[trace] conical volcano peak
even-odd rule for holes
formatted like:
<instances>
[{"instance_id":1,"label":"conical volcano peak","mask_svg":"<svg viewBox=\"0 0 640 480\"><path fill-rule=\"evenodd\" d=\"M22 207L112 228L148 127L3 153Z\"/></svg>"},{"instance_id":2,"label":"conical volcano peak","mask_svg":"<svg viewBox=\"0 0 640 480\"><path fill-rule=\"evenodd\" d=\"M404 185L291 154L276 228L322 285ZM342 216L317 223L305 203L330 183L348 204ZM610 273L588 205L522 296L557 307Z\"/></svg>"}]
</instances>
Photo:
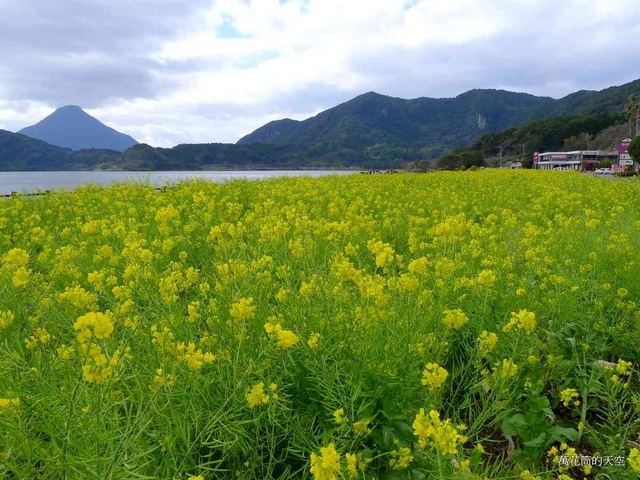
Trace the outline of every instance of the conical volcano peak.
<instances>
[{"instance_id":1,"label":"conical volcano peak","mask_svg":"<svg viewBox=\"0 0 640 480\"><path fill-rule=\"evenodd\" d=\"M67 105L59 108L35 125L26 128L18 132L24 135L44 141L50 144L75 150L86 149L107 149L122 151L138 143L136 140L105 125L87 113L80 107L76 105Z\"/></svg>"}]
</instances>

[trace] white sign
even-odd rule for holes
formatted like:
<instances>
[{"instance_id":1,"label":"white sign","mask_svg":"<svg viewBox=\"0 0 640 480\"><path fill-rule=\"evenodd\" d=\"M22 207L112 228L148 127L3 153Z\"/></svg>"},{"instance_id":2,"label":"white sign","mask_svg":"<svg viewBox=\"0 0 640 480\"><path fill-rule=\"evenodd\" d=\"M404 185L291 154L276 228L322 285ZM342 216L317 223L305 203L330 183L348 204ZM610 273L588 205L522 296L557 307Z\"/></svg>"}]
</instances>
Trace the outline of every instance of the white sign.
<instances>
[{"instance_id":1,"label":"white sign","mask_svg":"<svg viewBox=\"0 0 640 480\"><path fill-rule=\"evenodd\" d=\"M633 165L633 163L634 163L632 159L620 159L619 164L622 165L627 165L625 166Z\"/></svg>"},{"instance_id":2,"label":"white sign","mask_svg":"<svg viewBox=\"0 0 640 480\"><path fill-rule=\"evenodd\" d=\"M631 158L630 154L626 153L623 153L619 155L619 159L622 160L630 160Z\"/></svg>"}]
</instances>

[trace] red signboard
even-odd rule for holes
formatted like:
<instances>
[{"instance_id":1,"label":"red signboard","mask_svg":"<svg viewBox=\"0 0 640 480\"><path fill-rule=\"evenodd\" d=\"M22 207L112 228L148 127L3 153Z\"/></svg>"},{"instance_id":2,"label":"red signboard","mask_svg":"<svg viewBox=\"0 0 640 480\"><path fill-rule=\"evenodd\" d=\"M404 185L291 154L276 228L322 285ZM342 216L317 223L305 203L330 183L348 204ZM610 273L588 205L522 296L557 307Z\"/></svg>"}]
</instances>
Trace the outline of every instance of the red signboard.
<instances>
[{"instance_id":1,"label":"red signboard","mask_svg":"<svg viewBox=\"0 0 640 480\"><path fill-rule=\"evenodd\" d=\"M621 155L627 153L628 149L629 146L632 140L630 139L632 138L626 138L620 141L619 154Z\"/></svg>"}]
</instances>

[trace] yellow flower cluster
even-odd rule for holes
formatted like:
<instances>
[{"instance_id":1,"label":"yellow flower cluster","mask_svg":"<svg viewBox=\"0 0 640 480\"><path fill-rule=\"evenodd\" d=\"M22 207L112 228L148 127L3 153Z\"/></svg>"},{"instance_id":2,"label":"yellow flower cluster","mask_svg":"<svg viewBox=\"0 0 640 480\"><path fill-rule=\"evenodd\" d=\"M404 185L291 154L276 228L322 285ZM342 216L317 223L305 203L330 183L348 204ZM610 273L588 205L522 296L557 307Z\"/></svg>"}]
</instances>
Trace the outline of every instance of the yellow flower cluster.
<instances>
[{"instance_id":1,"label":"yellow flower cluster","mask_svg":"<svg viewBox=\"0 0 640 480\"><path fill-rule=\"evenodd\" d=\"M411 449L407 447L403 447L391 452L390 466L394 469L406 469L413 460L413 457L411 453Z\"/></svg>"},{"instance_id":2,"label":"yellow flower cluster","mask_svg":"<svg viewBox=\"0 0 640 480\"><path fill-rule=\"evenodd\" d=\"M20 399L16 397L12 398L0 398L0 413L12 407L16 407L20 405Z\"/></svg>"},{"instance_id":3,"label":"yellow flower cluster","mask_svg":"<svg viewBox=\"0 0 640 480\"><path fill-rule=\"evenodd\" d=\"M464 325L469 320L467 316L462 310L458 309L452 310L444 310L443 312L444 316L442 321L445 326L450 329L458 329Z\"/></svg>"},{"instance_id":4,"label":"yellow flower cluster","mask_svg":"<svg viewBox=\"0 0 640 480\"><path fill-rule=\"evenodd\" d=\"M390 245L379 240L370 240L367 244L369 251L375 255L376 259L376 266L383 268L388 267L394 261L395 257L395 251Z\"/></svg>"},{"instance_id":5,"label":"yellow flower cluster","mask_svg":"<svg viewBox=\"0 0 640 480\"><path fill-rule=\"evenodd\" d=\"M568 388L560 392L561 400L564 406L568 407L572 405L576 406L580 405L579 394L576 388Z\"/></svg>"},{"instance_id":6,"label":"yellow flower cluster","mask_svg":"<svg viewBox=\"0 0 640 480\"><path fill-rule=\"evenodd\" d=\"M372 430L369 427L371 420L367 419L368 420L361 420L353 424L353 429L355 434L358 435L367 435L371 434Z\"/></svg>"},{"instance_id":7,"label":"yellow flower cluster","mask_svg":"<svg viewBox=\"0 0 640 480\"><path fill-rule=\"evenodd\" d=\"M566 471L570 468L570 465L565 464L564 466L560 464L560 455L571 458L575 457L577 453L575 447L569 447L567 443L562 442L559 449L554 445L547 451L546 455L554 464L559 465L559 469L561 472Z\"/></svg>"},{"instance_id":8,"label":"yellow flower cluster","mask_svg":"<svg viewBox=\"0 0 640 480\"><path fill-rule=\"evenodd\" d=\"M110 315L99 312L90 312L78 318L74 325L75 330L78 330L77 337L78 343L83 344L88 342L94 336L99 339L109 339L114 330L114 325Z\"/></svg>"},{"instance_id":9,"label":"yellow flower cluster","mask_svg":"<svg viewBox=\"0 0 640 480\"><path fill-rule=\"evenodd\" d=\"M336 451L334 443L330 443L327 447L322 447L320 450L320 456L313 452L311 455L311 465L310 472L313 476L314 480L337 480L337 474L341 471L340 460L340 454Z\"/></svg>"},{"instance_id":10,"label":"yellow flower cluster","mask_svg":"<svg viewBox=\"0 0 640 480\"><path fill-rule=\"evenodd\" d=\"M82 367L82 371L84 380L90 383L103 384L107 383L110 379L120 361L121 353L119 349L115 350L115 351L109 360L100 347L96 345L93 345L88 348L87 355L87 363Z\"/></svg>"},{"instance_id":11,"label":"yellow flower cluster","mask_svg":"<svg viewBox=\"0 0 640 480\"><path fill-rule=\"evenodd\" d=\"M411 273L415 275L426 275L429 263L426 257L421 257L411 261L408 265L407 270Z\"/></svg>"},{"instance_id":12,"label":"yellow flower cluster","mask_svg":"<svg viewBox=\"0 0 640 480\"><path fill-rule=\"evenodd\" d=\"M414 420L412 427L416 436L417 436L420 447L424 449L428 446L433 446L441 455L458 455L461 445L467 441L466 437L460 434L459 429L451 424L449 419L441 421L438 411L432 410L427 415L422 407Z\"/></svg>"},{"instance_id":13,"label":"yellow flower cluster","mask_svg":"<svg viewBox=\"0 0 640 480\"><path fill-rule=\"evenodd\" d=\"M8 251L3 257L0 269L0 273L8 273L12 275L12 282L15 287L20 287L26 285L29 280L30 270L26 268L30 258L28 252L19 248L15 248Z\"/></svg>"},{"instance_id":14,"label":"yellow flower cluster","mask_svg":"<svg viewBox=\"0 0 640 480\"><path fill-rule=\"evenodd\" d=\"M284 349L289 348L298 343L299 339L292 331L283 329L279 321L282 320L282 316L276 316L274 317L269 317L267 322L264 326L266 333L273 339L277 339L279 347Z\"/></svg>"},{"instance_id":15,"label":"yellow flower cluster","mask_svg":"<svg viewBox=\"0 0 640 480\"><path fill-rule=\"evenodd\" d=\"M30 351L38 347L38 345L45 345L51 341L52 335L43 327L36 327L34 330L34 334L25 342L26 346Z\"/></svg>"},{"instance_id":16,"label":"yellow flower cluster","mask_svg":"<svg viewBox=\"0 0 640 480\"><path fill-rule=\"evenodd\" d=\"M502 363L497 363L494 367L493 374L499 378L504 379L512 378L516 376L518 372L518 365L508 359L503 359Z\"/></svg>"},{"instance_id":17,"label":"yellow flower cluster","mask_svg":"<svg viewBox=\"0 0 640 480\"><path fill-rule=\"evenodd\" d=\"M496 346L498 342L498 337L496 333L490 332L483 330L477 340L478 347L478 351L481 356L485 356L491 352Z\"/></svg>"},{"instance_id":18,"label":"yellow flower cluster","mask_svg":"<svg viewBox=\"0 0 640 480\"><path fill-rule=\"evenodd\" d=\"M346 453L345 456L347 467L347 473L350 478L354 479L358 477L358 459L356 455L350 453Z\"/></svg>"},{"instance_id":19,"label":"yellow flower cluster","mask_svg":"<svg viewBox=\"0 0 640 480\"><path fill-rule=\"evenodd\" d=\"M640 474L640 450L637 448L633 447L630 451L628 458L628 462L633 471L637 474Z\"/></svg>"},{"instance_id":20,"label":"yellow flower cluster","mask_svg":"<svg viewBox=\"0 0 640 480\"><path fill-rule=\"evenodd\" d=\"M497 280L497 276L493 270L485 269L480 272L477 278L477 284L487 288L492 288L495 284Z\"/></svg>"},{"instance_id":21,"label":"yellow flower cluster","mask_svg":"<svg viewBox=\"0 0 640 480\"><path fill-rule=\"evenodd\" d=\"M615 370L618 375L623 375L625 376L630 374L631 372L632 363L621 359L619 359L616 365Z\"/></svg>"},{"instance_id":22,"label":"yellow flower cluster","mask_svg":"<svg viewBox=\"0 0 640 480\"><path fill-rule=\"evenodd\" d=\"M179 342L176 346L176 359L180 362L184 362L190 370L200 370L204 364L210 364L215 360L215 356L209 352L204 352L200 349L192 342L189 342L187 346L184 342Z\"/></svg>"},{"instance_id":23,"label":"yellow flower cluster","mask_svg":"<svg viewBox=\"0 0 640 480\"><path fill-rule=\"evenodd\" d=\"M317 348L320 341L321 335L318 333L312 333L309 337L307 343L310 349L315 349Z\"/></svg>"},{"instance_id":24,"label":"yellow flower cluster","mask_svg":"<svg viewBox=\"0 0 640 480\"><path fill-rule=\"evenodd\" d=\"M509 323L503 327L503 331L507 332L515 327L525 330L527 333L531 333L535 329L536 323L536 318L534 313L526 310L522 309L517 313L511 311L511 317Z\"/></svg>"},{"instance_id":25,"label":"yellow flower cluster","mask_svg":"<svg viewBox=\"0 0 640 480\"><path fill-rule=\"evenodd\" d=\"M57 301L62 303L67 302L79 309L90 310L97 310L98 295L88 292L82 287L77 285L72 287L66 287L64 292L57 294Z\"/></svg>"},{"instance_id":26,"label":"yellow flower cluster","mask_svg":"<svg viewBox=\"0 0 640 480\"><path fill-rule=\"evenodd\" d=\"M15 317L12 311L8 310L6 311L0 311L0 330L2 330L6 328L13 323Z\"/></svg>"},{"instance_id":27,"label":"yellow flower cluster","mask_svg":"<svg viewBox=\"0 0 640 480\"><path fill-rule=\"evenodd\" d=\"M230 310L230 314L232 318L238 321L248 320L254 317L256 308L257 308L253 303L253 298L242 298L237 302L233 303Z\"/></svg>"},{"instance_id":28,"label":"yellow flower cluster","mask_svg":"<svg viewBox=\"0 0 640 480\"><path fill-rule=\"evenodd\" d=\"M254 408L269 403L271 397L265 393L265 386L263 382L259 382L251 387L245 396L250 408ZM274 393L277 388L276 384L272 383L269 388L272 393L271 395L275 401L278 397L276 393Z\"/></svg>"},{"instance_id":29,"label":"yellow flower cluster","mask_svg":"<svg viewBox=\"0 0 640 480\"><path fill-rule=\"evenodd\" d=\"M442 386L446 380L448 376L447 370L441 367L436 363L427 363L423 372L422 384L427 386L428 390L432 392L436 390Z\"/></svg>"},{"instance_id":30,"label":"yellow flower cluster","mask_svg":"<svg viewBox=\"0 0 640 480\"><path fill-rule=\"evenodd\" d=\"M4 255L2 259L2 272L9 271L9 272L21 267L26 267L29 261L30 257L28 252L22 249L18 248L13 248Z\"/></svg>"}]
</instances>

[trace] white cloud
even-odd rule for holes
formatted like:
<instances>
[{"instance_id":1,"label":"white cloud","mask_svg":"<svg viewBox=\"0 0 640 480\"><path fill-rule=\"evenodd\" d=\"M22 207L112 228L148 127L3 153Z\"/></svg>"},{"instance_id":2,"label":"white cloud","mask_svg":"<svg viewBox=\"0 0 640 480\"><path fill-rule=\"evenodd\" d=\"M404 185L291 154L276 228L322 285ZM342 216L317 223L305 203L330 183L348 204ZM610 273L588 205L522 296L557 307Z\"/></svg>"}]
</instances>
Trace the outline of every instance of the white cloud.
<instances>
[{"instance_id":1,"label":"white cloud","mask_svg":"<svg viewBox=\"0 0 640 480\"><path fill-rule=\"evenodd\" d=\"M90 106L89 113L143 142L161 146L195 142L232 142L270 120L286 117L301 119L369 90L407 98L421 96L453 96L472 88L503 88L558 97L582 88L602 88L639 78L640 51L634 41L640 33L640 6L636 0L514 0L510 2L463 0L370 0L365 4L356 0L238 0L197 1L180 16L183 2L164 0L158 20L148 20L148 9L159 10L149 2L128 15L131 2L112 0L109 9L91 9L83 3L65 13L62 22L79 29L84 44L65 34L64 24L52 26L32 8L14 6L0 20L0 42L12 43L6 26L21 15L38 25L42 34L20 39L32 54L28 59L9 54L0 71L0 122L17 130L42 118L62 102ZM93 21L94 30L81 28L83 19L95 11L103 17ZM134 27L136 22L146 22L147 29ZM65 1L55 0L61 9Z\"/></svg>"}]
</instances>

